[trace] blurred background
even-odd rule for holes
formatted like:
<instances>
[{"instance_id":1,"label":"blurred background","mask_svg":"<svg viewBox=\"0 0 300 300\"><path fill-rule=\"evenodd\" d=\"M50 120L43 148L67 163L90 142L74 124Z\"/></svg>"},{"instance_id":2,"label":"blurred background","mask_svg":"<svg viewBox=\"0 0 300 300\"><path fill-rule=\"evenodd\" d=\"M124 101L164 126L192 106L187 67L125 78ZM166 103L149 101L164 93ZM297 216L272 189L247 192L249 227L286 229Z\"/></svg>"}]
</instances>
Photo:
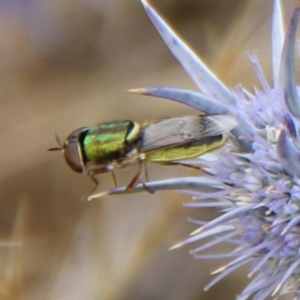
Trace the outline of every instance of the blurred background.
<instances>
[{"instance_id":1,"label":"blurred background","mask_svg":"<svg viewBox=\"0 0 300 300\"><path fill-rule=\"evenodd\" d=\"M206 294L202 288L211 280L209 273L225 262L195 260L188 252L195 245L174 251L168 251L169 247L187 236L195 227L188 223L187 218L210 219L218 212L183 208L182 204L189 201L189 197L175 192L162 192L151 195L147 193L106 198L87 203L80 201L81 197L87 194L94 184L88 178L69 171L60 152L46 152L47 148L56 147L55 132L63 139L76 128L116 119L146 120L197 113L191 109L168 101L130 94L127 89L153 85L163 85L194 89L196 88L167 49L152 25L138 0L28 0L1 0L0 5L0 130L1 134L0 161L0 238L0 300L31 299L97 300L162 299L234 299L246 282L246 271L241 270L226 278ZM241 83L252 91L254 85L259 87L252 67L247 57L247 51L257 51L268 78L270 73L270 36L272 1L248 0L152 0L153 5L196 50L217 75L232 88ZM178 176L197 175L197 172L180 168L149 165L150 178L154 180ZM125 185L136 171L132 168L116 172L119 185ZM104 174L100 176L99 191L113 187L112 175ZM284 1L285 20L288 21L295 0Z\"/></svg>"}]
</instances>

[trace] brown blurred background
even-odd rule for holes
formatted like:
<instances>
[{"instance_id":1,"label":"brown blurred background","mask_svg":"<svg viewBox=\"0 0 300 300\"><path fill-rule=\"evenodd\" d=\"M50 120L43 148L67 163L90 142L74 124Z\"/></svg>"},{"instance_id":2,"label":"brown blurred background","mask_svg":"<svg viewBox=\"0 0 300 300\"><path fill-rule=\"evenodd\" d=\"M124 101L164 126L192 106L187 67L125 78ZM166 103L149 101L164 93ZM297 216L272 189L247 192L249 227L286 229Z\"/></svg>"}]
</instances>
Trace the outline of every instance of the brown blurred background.
<instances>
[{"instance_id":1,"label":"brown blurred background","mask_svg":"<svg viewBox=\"0 0 300 300\"><path fill-rule=\"evenodd\" d=\"M168 101L128 94L126 89L151 85L165 85L196 89L169 52L152 25L138 0L38 0L0 1L0 130L1 134L0 161L0 230L2 245L0 249L0 299L94 300L211 299L233 299L245 283L246 272L237 272L224 280L207 293L203 293L203 286L209 282L209 272L225 262L198 261L188 254L189 247L170 252L166 250L196 228L187 222L187 218L209 219L217 213L182 208L182 203L189 201L189 197L173 192L150 195L148 193L101 199L86 204L79 200L92 188L89 178L72 173L66 166L60 153L46 152L47 148L56 146L55 133L63 138L78 127L116 119L142 120L197 113L191 109ZM230 88L242 83L251 89L257 82L246 51L257 51L267 74L270 74L270 20L272 1L206 0L152 0L153 4L161 13L200 54L204 60ZM171 167L149 166L150 179L190 175L191 171ZM136 169L117 171L118 182L124 185ZM110 174L100 176L100 191L114 186ZM296 1L285 1L285 9L287 17Z\"/></svg>"}]
</instances>

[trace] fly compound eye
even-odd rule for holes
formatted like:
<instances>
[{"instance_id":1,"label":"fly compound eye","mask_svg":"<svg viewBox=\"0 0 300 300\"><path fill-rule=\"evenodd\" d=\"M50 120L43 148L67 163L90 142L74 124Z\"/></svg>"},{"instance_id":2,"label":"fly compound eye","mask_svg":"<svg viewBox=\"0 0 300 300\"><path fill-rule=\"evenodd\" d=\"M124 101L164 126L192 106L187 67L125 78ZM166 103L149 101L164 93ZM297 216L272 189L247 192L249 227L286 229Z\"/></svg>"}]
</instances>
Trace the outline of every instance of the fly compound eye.
<instances>
[{"instance_id":1,"label":"fly compound eye","mask_svg":"<svg viewBox=\"0 0 300 300\"><path fill-rule=\"evenodd\" d=\"M74 171L78 173L83 173L83 165L81 157L80 149L79 148L80 146L76 143L70 143L64 146L64 157L69 167Z\"/></svg>"},{"instance_id":2,"label":"fly compound eye","mask_svg":"<svg viewBox=\"0 0 300 300\"><path fill-rule=\"evenodd\" d=\"M88 129L87 127L83 127L78 129L77 129L70 134L65 141L63 148L64 153L64 157L69 167L74 171L78 173L83 173L84 171L84 164L82 152L82 142L85 135L85 133Z\"/></svg>"}]
</instances>

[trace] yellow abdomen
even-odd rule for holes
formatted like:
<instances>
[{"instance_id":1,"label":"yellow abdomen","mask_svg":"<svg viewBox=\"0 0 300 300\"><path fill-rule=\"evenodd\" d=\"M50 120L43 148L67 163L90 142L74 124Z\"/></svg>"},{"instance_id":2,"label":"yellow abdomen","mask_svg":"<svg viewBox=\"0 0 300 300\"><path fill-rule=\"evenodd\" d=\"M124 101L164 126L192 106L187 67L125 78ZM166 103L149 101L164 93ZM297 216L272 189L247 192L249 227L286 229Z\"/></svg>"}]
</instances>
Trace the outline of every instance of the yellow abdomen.
<instances>
[{"instance_id":1,"label":"yellow abdomen","mask_svg":"<svg viewBox=\"0 0 300 300\"><path fill-rule=\"evenodd\" d=\"M179 146L171 148L166 148L158 150L143 154L143 159L148 161L155 162L166 162L182 160L191 159L212 151L223 146L226 140L226 136L222 135L217 138L213 138L208 142L203 143L194 145L184 146Z\"/></svg>"}]
</instances>

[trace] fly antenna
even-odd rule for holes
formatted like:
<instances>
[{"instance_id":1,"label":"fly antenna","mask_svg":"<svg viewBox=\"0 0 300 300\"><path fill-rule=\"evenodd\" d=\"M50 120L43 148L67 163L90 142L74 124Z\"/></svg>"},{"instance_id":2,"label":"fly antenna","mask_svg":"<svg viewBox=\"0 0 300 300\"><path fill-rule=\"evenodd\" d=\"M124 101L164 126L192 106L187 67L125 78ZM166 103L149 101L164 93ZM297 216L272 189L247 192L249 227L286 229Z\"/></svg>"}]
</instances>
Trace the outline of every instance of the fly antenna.
<instances>
[{"instance_id":1,"label":"fly antenna","mask_svg":"<svg viewBox=\"0 0 300 300\"><path fill-rule=\"evenodd\" d=\"M55 138L57 143L59 146L60 147L55 147L47 149L49 151L59 151L63 150L63 145L58 135L59 134L55 134Z\"/></svg>"}]
</instances>

